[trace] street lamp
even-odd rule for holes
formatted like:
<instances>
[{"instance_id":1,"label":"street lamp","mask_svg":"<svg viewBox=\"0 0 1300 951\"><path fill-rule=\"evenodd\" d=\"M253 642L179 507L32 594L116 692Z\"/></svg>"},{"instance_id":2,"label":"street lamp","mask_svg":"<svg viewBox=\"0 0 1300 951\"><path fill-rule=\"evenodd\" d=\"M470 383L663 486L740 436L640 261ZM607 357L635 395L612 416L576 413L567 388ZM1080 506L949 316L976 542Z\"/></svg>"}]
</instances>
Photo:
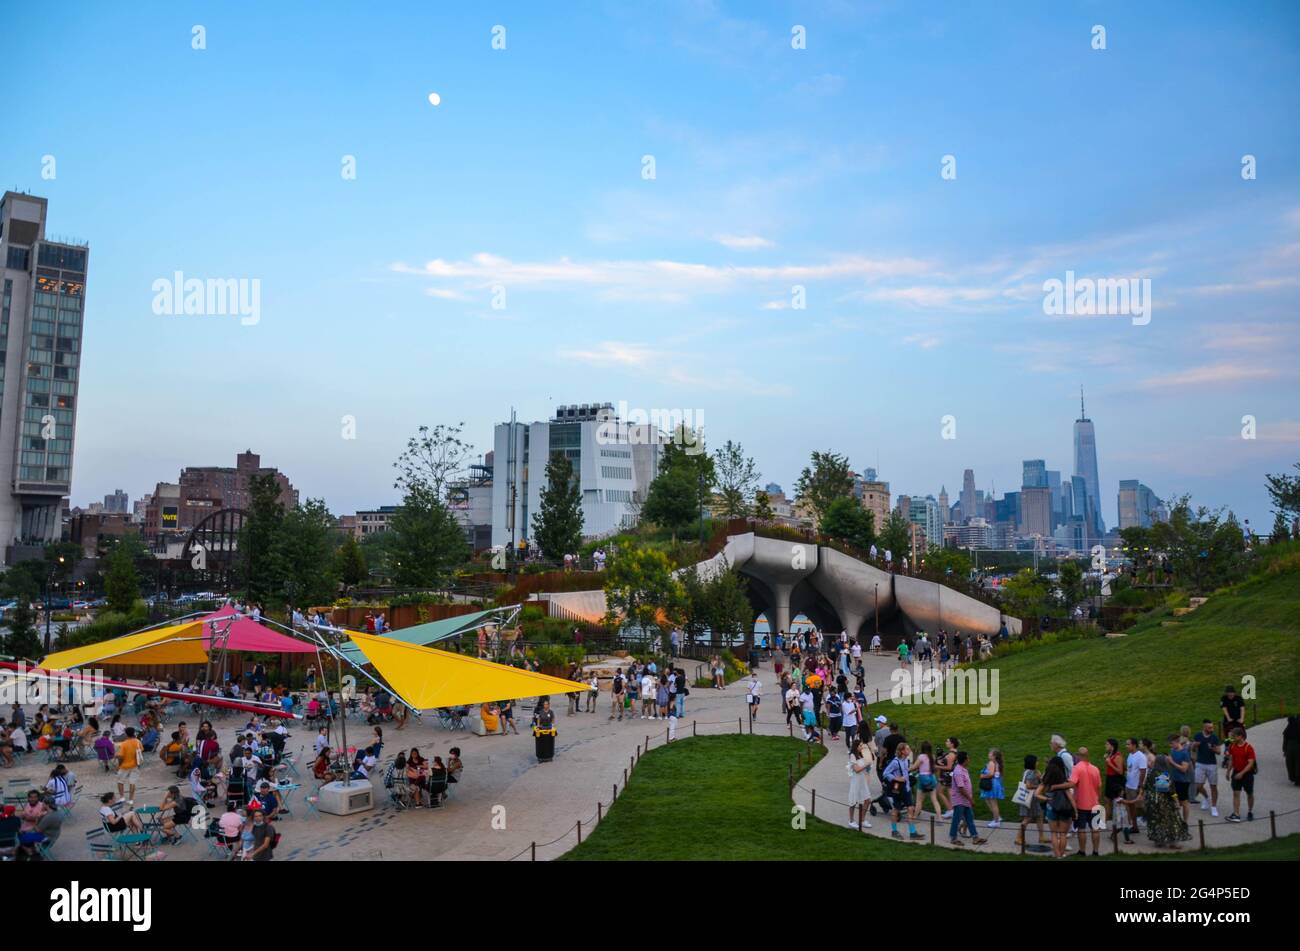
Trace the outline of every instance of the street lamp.
<instances>
[{"instance_id":1,"label":"street lamp","mask_svg":"<svg viewBox=\"0 0 1300 951\"><path fill-rule=\"evenodd\" d=\"M44 641L44 653L48 656L51 652L51 619L50 598L49 594L58 566L62 566L65 562L65 557L60 554L57 558L57 565L51 561L45 585L44 598L44 605L46 625Z\"/></svg>"}]
</instances>

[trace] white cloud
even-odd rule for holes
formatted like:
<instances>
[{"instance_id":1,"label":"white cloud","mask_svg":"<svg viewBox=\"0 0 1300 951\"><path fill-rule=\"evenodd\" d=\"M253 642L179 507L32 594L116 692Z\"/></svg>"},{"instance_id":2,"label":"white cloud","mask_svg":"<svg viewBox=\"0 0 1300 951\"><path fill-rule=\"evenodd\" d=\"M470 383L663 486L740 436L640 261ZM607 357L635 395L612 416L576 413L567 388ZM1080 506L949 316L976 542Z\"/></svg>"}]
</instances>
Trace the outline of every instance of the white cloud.
<instances>
[{"instance_id":1,"label":"white cloud","mask_svg":"<svg viewBox=\"0 0 1300 951\"><path fill-rule=\"evenodd\" d=\"M774 242L757 235L716 235L714 240L726 247L733 250L756 250L774 247Z\"/></svg>"},{"instance_id":2,"label":"white cloud","mask_svg":"<svg viewBox=\"0 0 1300 951\"><path fill-rule=\"evenodd\" d=\"M1207 387L1230 385L1240 383L1274 378L1278 375L1276 370L1267 367L1244 364L1220 363L1189 368L1171 373L1147 378L1138 385L1145 389L1164 389L1194 386Z\"/></svg>"}]
</instances>

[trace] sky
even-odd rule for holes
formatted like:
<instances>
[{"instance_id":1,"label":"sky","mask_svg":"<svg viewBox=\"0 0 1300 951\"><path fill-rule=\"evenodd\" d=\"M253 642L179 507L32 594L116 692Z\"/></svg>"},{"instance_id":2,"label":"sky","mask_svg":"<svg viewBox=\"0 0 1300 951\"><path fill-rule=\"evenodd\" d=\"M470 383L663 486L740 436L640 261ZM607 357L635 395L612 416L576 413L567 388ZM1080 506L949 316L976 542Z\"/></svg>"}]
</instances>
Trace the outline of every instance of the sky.
<instances>
[{"instance_id":1,"label":"sky","mask_svg":"<svg viewBox=\"0 0 1300 951\"><path fill-rule=\"evenodd\" d=\"M722 2L667 0L651 5L252 3L15 4L6 11L8 74L29 77L7 97L0 143L0 185L49 198L49 235L91 244L72 502L83 505L120 486L135 499L187 465L230 465L248 447L338 514L395 502L392 463L418 426L461 422L477 451L489 450L494 423L545 418L561 403L602 402L695 413L711 445L734 439L788 492L812 450L837 450L905 494L959 494L965 467L997 494L1020 487L1022 460L1038 457L1069 475L1081 384L1096 428L1104 520L1114 525L1119 479L1139 478L1163 498L1183 495L1271 526L1264 476L1300 462L1300 3ZM1044 281L1149 279L1149 316L1046 313ZM188 278L259 282L258 314L157 314L155 281Z\"/></svg>"}]
</instances>

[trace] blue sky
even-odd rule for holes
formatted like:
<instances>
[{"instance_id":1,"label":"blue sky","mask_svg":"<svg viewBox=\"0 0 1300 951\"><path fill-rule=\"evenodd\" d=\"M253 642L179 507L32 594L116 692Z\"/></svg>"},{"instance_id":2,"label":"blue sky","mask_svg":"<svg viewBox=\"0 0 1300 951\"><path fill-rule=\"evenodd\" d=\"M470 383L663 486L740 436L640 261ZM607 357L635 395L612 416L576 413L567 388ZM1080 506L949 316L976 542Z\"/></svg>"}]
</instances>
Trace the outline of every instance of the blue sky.
<instances>
[{"instance_id":1,"label":"blue sky","mask_svg":"<svg viewBox=\"0 0 1300 951\"><path fill-rule=\"evenodd\" d=\"M1080 382L1097 429L1104 517L1113 524L1118 480L1128 477L1271 525L1262 475L1300 461L1300 165L1300 5L1292 3L669 3L646 6L592 3L543 10L534 4L219 4L23 5L6 13L10 75L32 78L7 98L0 183L50 198L50 233L91 242L73 502L81 505L121 486L135 498L188 464L228 464L248 446L338 513L395 501L389 464L418 425L462 421L480 451L513 405L523 419L545 418L557 403L600 401L702 412L710 442L739 439L764 475L790 488L811 449L837 449L907 494L958 493L964 467L999 492L1019 486L1023 458L1068 472ZM1041 284L1070 270L1081 276L1152 279L1153 318L1046 316ZM151 284L180 270L188 277L260 279L261 318L155 315ZM956 416L957 439L941 439L942 416ZM1257 179L1242 180L1242 156L1256 156ZM193 25L206 27L206 50L191 49ZM341 439L343 415L356 417L356 440ZM1241 439L1244 415L1256 417L1257 439ZM1093 25L1106 27L1106 50L1092 49ZM806 50L791 49L793 26L806 28ZM505 26L506 50L491 48L493 26ZM791 308L793 285L804 286L807 308ZM42 179L43 156L56 157L56 178ZM943 156L955 156L956 178L941 178ZM354 181L339 174L347 155L356 157Z\"/></svg>"}]
</instances>

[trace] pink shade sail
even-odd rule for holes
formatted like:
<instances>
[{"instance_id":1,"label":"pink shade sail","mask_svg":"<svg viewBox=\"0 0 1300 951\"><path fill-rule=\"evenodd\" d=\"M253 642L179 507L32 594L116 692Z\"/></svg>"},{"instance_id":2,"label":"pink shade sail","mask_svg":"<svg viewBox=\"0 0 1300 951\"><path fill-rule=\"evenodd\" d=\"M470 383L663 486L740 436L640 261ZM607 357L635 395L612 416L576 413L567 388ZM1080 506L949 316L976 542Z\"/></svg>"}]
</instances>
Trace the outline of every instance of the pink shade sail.
<instances>
[{"instance_id":1,"label":"pink shade sail","mask_svg":"<svg viewBox=\"0 0 1300 951\"><path fill-rule=\"evenodd\" d=\"M213 633L211 621L218 621L217 634L225 632L229 623L228 637L224 643L228 649L244 652L287 653L313 653L317 650L313 644L278 632L247 617L239 617L232 623L224 620L236 614L234 606L227 604L217 612L204 616L203 638L205 646L211 650Z\"/></svg>"}]
</instances>

